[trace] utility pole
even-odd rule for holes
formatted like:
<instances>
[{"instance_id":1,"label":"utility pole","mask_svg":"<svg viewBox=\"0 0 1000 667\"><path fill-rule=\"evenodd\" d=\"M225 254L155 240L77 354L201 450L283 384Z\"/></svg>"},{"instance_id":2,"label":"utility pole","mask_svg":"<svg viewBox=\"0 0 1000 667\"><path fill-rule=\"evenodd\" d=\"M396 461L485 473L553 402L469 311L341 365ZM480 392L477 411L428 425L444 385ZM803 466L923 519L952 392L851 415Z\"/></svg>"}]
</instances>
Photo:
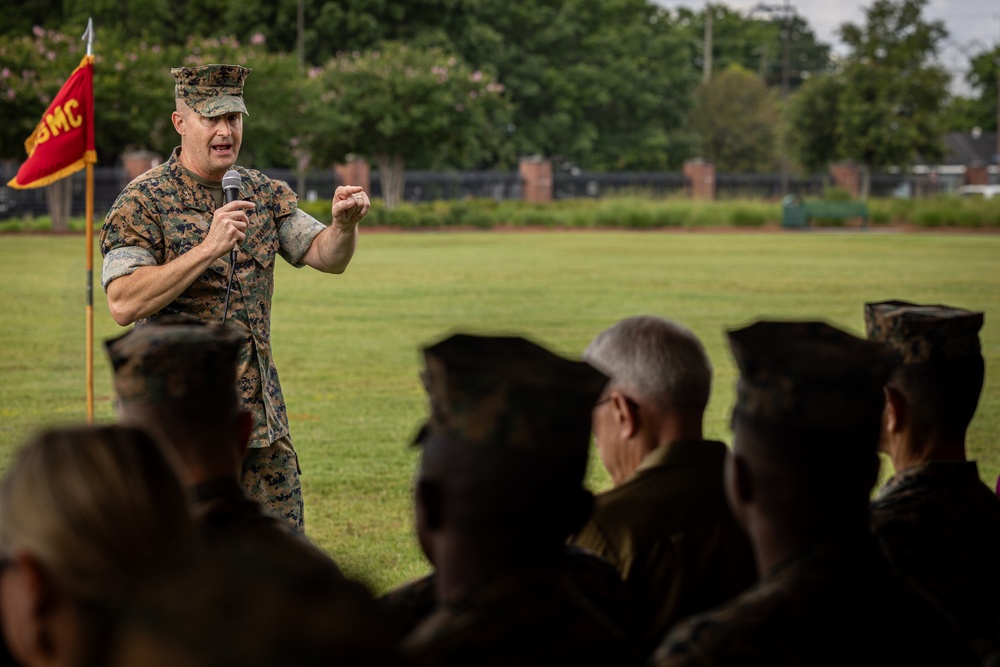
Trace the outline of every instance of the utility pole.
<instances>
[{"instance_id":1,"label":"utility pole","mask_svg":"<svg viewBox=\"0 0 1000 667\"><path fill-rule=\"evenodd\" d=\"M705 29L703 49L703 83L707 83L710 81L712 72L713 36L713 12L711 4L706 3L704 15L705 15Z\"/></svg>"},{"instance_id":2,"label":"utility pole","mask_svg":"<svg viewBox=\"0 0 1000 667\"><path fill-rule=\"evenodd\" d=\"M789 0L785 0L781 5L758 4L750 11L750 15L759 12L767 13L780 21L780 33L782 44L782 63L781 86L782 112L782 125L779 131L779 138L781 191L783 196L788 194L789 186L789 169L787 131L787 105L789 93L790 61L790 45L793 20L796 15L796 11L791 5Z\"/></svg>"}]
</instances>

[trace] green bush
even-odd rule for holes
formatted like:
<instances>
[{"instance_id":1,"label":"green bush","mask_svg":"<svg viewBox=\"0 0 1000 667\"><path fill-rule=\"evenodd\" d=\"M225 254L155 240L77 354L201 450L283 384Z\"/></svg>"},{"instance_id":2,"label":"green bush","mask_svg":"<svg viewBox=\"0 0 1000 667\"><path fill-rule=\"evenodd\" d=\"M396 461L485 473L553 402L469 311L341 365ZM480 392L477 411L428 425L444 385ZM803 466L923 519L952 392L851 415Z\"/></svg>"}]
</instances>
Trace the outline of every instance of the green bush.
<instances>
[{"instance_id":1,"label":"green bush","mask_svg":"<svg viewBox=\"0 0 1000 667\"><path fill-rule=\"evenodd\" d=\"M733 211L730 221L733 226L740 227L759 227L764 225L767 221L766 217L763 211L749 206L741 206L737 205Z\"/></svg>"}]
</instances>

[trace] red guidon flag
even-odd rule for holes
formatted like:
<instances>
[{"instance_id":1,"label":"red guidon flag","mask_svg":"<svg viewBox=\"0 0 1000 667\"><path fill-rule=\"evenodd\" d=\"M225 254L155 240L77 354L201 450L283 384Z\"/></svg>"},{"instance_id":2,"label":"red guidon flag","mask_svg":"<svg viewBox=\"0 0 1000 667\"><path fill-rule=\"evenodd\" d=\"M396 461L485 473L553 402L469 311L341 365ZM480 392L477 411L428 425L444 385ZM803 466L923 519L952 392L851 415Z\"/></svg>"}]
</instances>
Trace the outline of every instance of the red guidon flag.
<instances>
[{"instance_id":1,"label":"red guidon flag","mask_svg":"<svg viewBox=\"0 0 1000 667\"><path fill-rule=\"evenodd\" d=\"M18 189L36 188L50 184L83 169L87 164L96 162L94 136L93 55L86 55L60 90L31 135L24 143L29 158L23 163L15 177L8 182L8 186Z\"/></svg>"}]
</instances>

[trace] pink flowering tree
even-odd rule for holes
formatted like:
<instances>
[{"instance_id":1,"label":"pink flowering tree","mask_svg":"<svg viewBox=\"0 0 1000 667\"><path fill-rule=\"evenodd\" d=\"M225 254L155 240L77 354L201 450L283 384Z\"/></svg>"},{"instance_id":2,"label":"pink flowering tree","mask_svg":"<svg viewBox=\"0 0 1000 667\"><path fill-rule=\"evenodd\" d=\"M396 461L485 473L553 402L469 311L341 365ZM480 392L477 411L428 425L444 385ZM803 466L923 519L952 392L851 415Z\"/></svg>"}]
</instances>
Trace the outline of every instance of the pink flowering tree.
<instances>
[{"instance_id":1,"label":"pink flowering tree","mask_svg":"<svg viewBox=\"0 0 1000 667\"><path fill-rule=\"evenodd\" d=\"M418 48L390 42L373 51L344 53L309 73L309 116L308 149L315 163L342 162L352 156L370 160L379 171L386 208L394 208L402 198L406 166L431 169L493 166L509 158L505 134L511 110L503 85L488 73L471 68L456 56L437 48Z\"/></svg>"},{"instance_id":2,"label":"pink flowering tree","mask_svg":"<svg viewBox=\"0 0 1000 667\"><path fill-rule=\"evenodd\" d=\"M36 26L31 34L0 40L0 119L0 158L21 161L26 158L24 142L32 132L50 103L85 53L85 45L77 38L71 38L61 33Z\"/></svg>"}]
</instances>

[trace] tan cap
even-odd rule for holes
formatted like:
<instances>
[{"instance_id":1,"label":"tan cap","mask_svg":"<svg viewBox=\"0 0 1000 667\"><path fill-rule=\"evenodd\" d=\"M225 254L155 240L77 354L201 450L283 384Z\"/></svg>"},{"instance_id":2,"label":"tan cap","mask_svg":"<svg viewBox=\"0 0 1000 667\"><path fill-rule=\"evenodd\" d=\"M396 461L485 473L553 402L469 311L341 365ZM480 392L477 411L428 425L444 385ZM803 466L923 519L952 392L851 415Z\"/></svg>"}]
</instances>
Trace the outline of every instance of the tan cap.
<instances>
[{"instance_id":1,"label":"tan cap","mask_svg":"<svg viewBox=\"0 0 1000 667\"><path fill-rule=\"evenodd\" d=\"M218 64L211 64L202 66L173 68L171 73L176 80L175 97L182 100L201 116L210 117L237 112L249 115L242 96L244 83L252 69L236 65Z\"/></svg>"}]
</instances>

